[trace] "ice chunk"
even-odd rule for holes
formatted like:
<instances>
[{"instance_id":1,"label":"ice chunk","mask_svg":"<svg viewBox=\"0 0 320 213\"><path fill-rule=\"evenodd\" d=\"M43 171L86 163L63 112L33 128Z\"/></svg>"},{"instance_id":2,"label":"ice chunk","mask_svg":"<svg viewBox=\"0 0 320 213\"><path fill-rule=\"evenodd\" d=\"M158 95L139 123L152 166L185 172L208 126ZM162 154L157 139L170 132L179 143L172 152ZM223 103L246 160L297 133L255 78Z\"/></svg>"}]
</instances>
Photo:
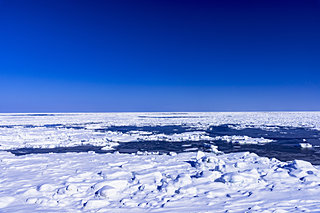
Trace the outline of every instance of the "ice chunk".
<instances>
[{"instance_id":1,"label":"ice chunk","mask_svg":"<svg viewBox=\"0 0 320 213\"><path fill-rule=\"evenodd\" d=\"M304 149L309 149L313 147L310 143L299 143L300 147Z\"/></svg>"},{"instance_id":2,"label":"ice chunk","mask_svg":"<svg viewBox=\"0 0 320 213\"><path fill-rule=\"evenodd\" d=\"M116 199L118 197L119 191L119 190L111 186L107 185L104 186L96 192L96 195L100 197L108 198L110 200Z\"/></svg>"},{"instance_id":3,"label":"ice chunk","mask_svg":"<svg viewBox=\"0 0 320 213\"><path fill-rule=\"evenodd\" d=\"M301 160L295 160L290 164L288 165L296 169L307 170L315 170L314 166L309 162Z\"/></svg>"},{"instance_id":4,"label":"ice chunk","mask_svg":"<svg viewBox=\"0 0 320 213\"><path fill-rule=\"evenodd\" d=\"M205 157L205 153L201 151L198 151L196 157L197 160L199 160L204 157Z\"/></svg>"}]
</instances>

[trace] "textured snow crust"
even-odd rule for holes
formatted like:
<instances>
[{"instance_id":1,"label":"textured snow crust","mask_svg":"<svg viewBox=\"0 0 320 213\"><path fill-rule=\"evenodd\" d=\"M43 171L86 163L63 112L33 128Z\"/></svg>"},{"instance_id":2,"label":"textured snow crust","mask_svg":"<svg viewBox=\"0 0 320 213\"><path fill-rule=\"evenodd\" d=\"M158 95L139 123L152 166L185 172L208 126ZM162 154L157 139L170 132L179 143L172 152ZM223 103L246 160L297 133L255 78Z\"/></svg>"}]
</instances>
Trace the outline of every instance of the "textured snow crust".
<instances>
[{"instance_id":1,"label":"textured snow crust","mask_svg":"<svg viewBox=\"0 0 320 213\"><path fill-rule=\"evenodd\" d=\"M285 212L320 211L320 170L308 162L299 160L285 163L274 159L263 158L249 152L218 155L211 153L185 153L165 155L135 155L112 153L106 154L84 153L50 154L15 156L3 150L0 154L0 212L226 212Z\"/></svg>"}]
</instances>

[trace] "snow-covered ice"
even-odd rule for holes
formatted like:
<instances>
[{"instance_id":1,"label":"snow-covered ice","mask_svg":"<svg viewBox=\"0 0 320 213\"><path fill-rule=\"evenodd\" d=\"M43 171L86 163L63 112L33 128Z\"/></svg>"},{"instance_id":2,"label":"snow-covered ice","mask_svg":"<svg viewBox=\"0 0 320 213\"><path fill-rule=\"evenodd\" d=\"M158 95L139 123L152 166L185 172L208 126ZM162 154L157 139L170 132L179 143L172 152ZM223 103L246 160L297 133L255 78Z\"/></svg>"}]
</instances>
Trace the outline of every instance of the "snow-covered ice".
<instances>
[{"instance_id":1,"label":"snow-covered ice","mask_svg":"<svg viewBox=\"0 0 320 213\"><path fill-rule=\"evenodd\" d=\"M213 136L204 130L212 126L233 124L232 128L239 129L250 127L271 130L276 130L279 126L298 127L320 130L320 112L276 112L270 113L262 112L260 113L109 113L57 114L37 116L30 114L0 114L0 176L0 212L227 212L320 212L320 167L301 160L282 162L274 158L260 157L254 153L244 152L225 154L221 153L216 146L209 143L213 140L220 140L230 143L265 145L274 141L263 137L256 138L244 135L229 135ZM5 150L27 147L37 148L71 147L81 145L103 146L105 150L111 150L121 143L136 142L140 141L176 142L195 141L204 141L210 145L211 152L200 152L190 148L190 152L161 154L157 152L138 152L130 154L111 153L99 154L92 152L33 154L17 156ZM142 129L123 131L109 129L113 127L132 126L138 127L151 126L167 126L170 125L180 126L188 130L171 133L151 131ZM303 148L309 148L309 140L304 140L299 145Z\"/></svg>"},{"instance_id":2,"label":"snow-covered ice","mask_svg":"<svg viewBox=\"0 0 320 213\"><path fill-rule=\"evenodd\" d=\"M254 138L247 136L240 136L234 135L236 136L219 136L215 137L215 140L222 140L233 143L244 144L263 144L272 142L274 141L270 139L266 139L262 137L260 138Z\"/></svg>"},{"instance_id":3,"label":"snow-covered ice","mask_svg":"<svg viewBox=\"0 0 320 213\"><path fill-rule=\"evenodd\" d=\"M301 148L308 148L309 149L313 147L311 144L307 143L301 143L299 144Z\"/></svg>"},{"instance_id":4,"label":"snow-covered ice","mask_svg":"<svg viewBox=\"0 0 320 213\"><path fill-rule=\"evenodd\" d=\"M260 157L252 153L237 153L218 155L211 153L182 153L175 155L136 155L111 153L107 154L83 153L50 154L15 156L7 152L0 152L0 181L0 212L79 212L83 211L104 212L222 212L228 210L232 212L257 212L283 210L283 212L320 211L320 169L308 162L297 160L285 163L277 160Z\"/></svg>"}]
</instances>

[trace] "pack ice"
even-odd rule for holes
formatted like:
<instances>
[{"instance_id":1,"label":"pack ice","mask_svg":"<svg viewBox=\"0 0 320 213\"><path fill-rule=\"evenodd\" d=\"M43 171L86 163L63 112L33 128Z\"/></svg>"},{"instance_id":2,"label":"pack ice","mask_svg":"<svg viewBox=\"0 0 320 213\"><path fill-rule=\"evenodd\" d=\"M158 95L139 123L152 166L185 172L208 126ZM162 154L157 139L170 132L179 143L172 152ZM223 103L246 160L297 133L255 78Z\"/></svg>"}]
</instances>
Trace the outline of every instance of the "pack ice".
<instances>
[{"instance_id":1,"label":"pack ice","mask_svg":"<svg viewBox=\"0 0 320 213\"><path fill-rule=\"evenodd\" d=\"M310 112L306 113L145 113L67 114L55 114L55 116L35 116L0 114L0 207L0 212L320 212L320 168L302 160L283 162L273 158L260 157L253 153L247 152L224 154L218 152L206 153L200 151L179 153L159 154L144 152L128 154L113 153L99 154L92 152L35 154L16 156L5 150L13 148L71 146L84 144L103 145L120 142L134 141L138 138L152 141L161 138L165 141L212 140L203 132L199 131L167 135L162 133L154 134L147 132L99 132L91 130L111 126L183 125L197 128L232 123L241 126L252 126L264 128L274 125L283 125L319 129L320 113ZM232 142L236 140L245 143L258 144L271 142L262 138L256 138L232 136L224 138ZM46 128L51 125L58 128ZM59 125L65 126L59 129Z\"/></svg>"}]
</instances>

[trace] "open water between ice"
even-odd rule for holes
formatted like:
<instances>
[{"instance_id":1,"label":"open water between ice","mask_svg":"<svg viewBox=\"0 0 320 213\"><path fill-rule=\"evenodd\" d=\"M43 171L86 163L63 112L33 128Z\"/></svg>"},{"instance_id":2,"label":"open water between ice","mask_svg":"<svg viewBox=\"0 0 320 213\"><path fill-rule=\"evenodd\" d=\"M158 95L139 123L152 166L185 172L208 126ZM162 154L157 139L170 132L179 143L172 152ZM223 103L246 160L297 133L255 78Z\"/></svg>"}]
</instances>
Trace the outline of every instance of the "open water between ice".
<instances>
[{"instance_id":1,"label":"open water between ice","mask_svg":"<svg viewBox=\"0 0 320 213\"><path fill-rule=\"evenodd\" d=\"M249 151L265 157L276 158L282 161L287 161L297 159L305 160L310 162L315 165L320 165L320 131L307 128L299 128L275 126L270 129L249 128L239 129L233 124L228 125L212 126L205 130L201 130L189 127L172 125L168 126L113 126L105 128L95 129L99 132L114 131L125 133L132 131L146 131L155 134L167 134L167 135L192 131L205 131L208 135L213 137L218 136L247 136L255 138L261 138L270 139L274 141L266 144L244 144L227 142L223 140L201 141L149 141L121 142L112 150L103 150L101 146L94 146L90 145L69 147L43 148L23 148L11 150L7 150L16 155L48 153L84 152L92 151L98 153L108 153L117 151L121 153L154 152L159 152L159 154L163 154L171 152L191 152L201 150L201 151L210 152L210 145L218 146L218 150L227 153ZM299 143L307 143L312 144L313 148L301 148ZM67 126L64 128L72 128L79 129L83 127L79 126ZM57 126L47 126L47 128L56 128Z\"/></svg>"}]
</instances>

